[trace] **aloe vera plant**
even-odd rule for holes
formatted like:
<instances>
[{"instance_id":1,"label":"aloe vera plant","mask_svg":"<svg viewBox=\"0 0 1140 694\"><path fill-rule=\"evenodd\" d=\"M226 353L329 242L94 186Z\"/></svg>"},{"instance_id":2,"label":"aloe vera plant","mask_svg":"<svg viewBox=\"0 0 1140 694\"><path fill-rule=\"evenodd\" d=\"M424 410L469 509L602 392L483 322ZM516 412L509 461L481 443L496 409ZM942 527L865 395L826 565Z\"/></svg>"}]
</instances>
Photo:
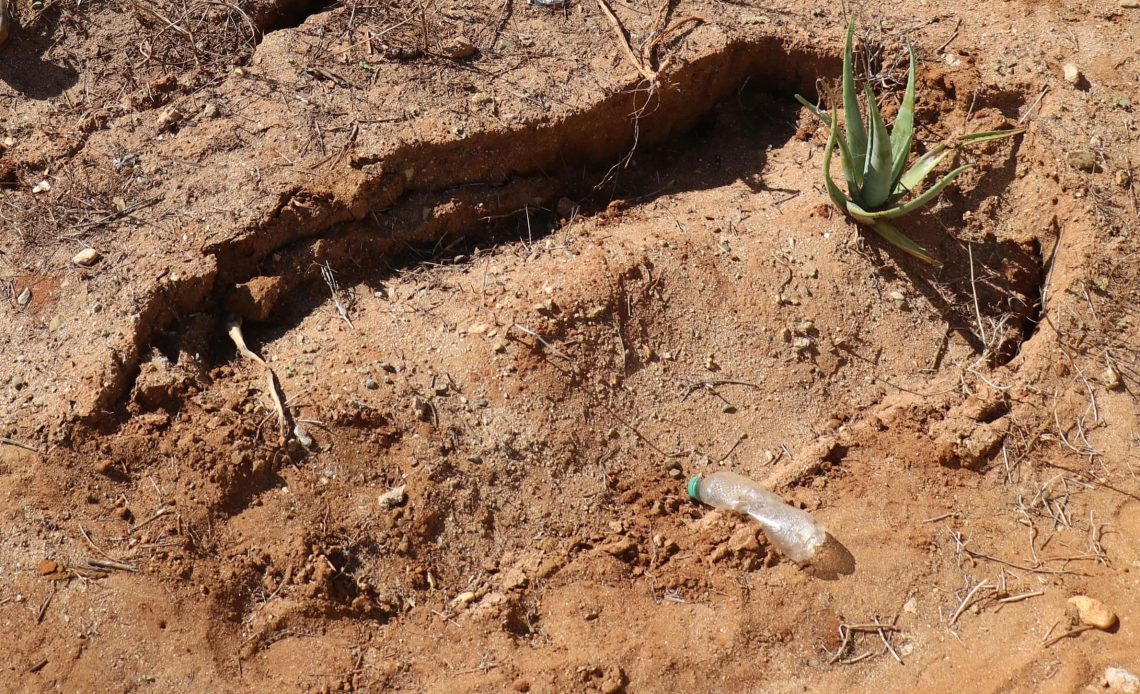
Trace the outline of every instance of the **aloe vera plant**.
<instances>
[{"instance_id":1,"label":"aloe vera plant","mask_svg":"<svg viewBox=\"0 0 1140 694\"><path fill-rule=\"evenodd\" d=\"M837 207L857 222L869 226L891 244L926 262L935 262L934 257L924 248L900 232L887 221L909 213L931 202L964 171L974 166L968 163L957 167L922 192L904 201L941 162L961 145L970 145L1008 137L1024 132L1024 128L978 132L958 137L951 145L940 144L919 157L910 167L906 166L913 140L915 103L915 52L908 42L909 66L906 90L893 125L889 133L869 85L864 84L867 115L865 119L860 109L853 71L853 39L855 23L851 20L847 31L842 74L842 108L845 114L846 134L836 118L799 96L794 97L828 125L830 132L823 159L824 180L829 196ZM847 188L846 196L835 183L830 172L831 159L838 145Z\"/></svg>"}]
</instances>

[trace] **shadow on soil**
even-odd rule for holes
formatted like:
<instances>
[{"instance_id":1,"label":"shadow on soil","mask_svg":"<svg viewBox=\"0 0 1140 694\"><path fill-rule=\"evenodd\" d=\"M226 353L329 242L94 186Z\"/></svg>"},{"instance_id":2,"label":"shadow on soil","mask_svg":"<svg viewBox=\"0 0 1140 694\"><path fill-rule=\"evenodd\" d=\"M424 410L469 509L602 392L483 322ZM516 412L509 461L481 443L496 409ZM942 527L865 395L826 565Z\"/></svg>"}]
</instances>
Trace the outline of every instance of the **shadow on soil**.
<instances>
[{"instance_id":1,"label":"shadow on soil","mask_svg":"<svg viewBox=\"0 0 1140 694\"><path fill-rule=\"evenodd\" d=\"M942 194L946 205L935 211L929 210L895 221L899 230L934 252L941 264L928 265L913 259L869 231L865 235L875 252L892 255L910 283L939 313L947 325L948 335L954 333L993 366L1010 362L1035 328L1039 306L1043 261L1039 241L1021 242L998 238L989 230L978 241L955 237L968 235L963 229L966 212L982 210L983 203L998 206L1016 174L1021 138L1011 144L993 146L985 158L998 163L985 169L975 185L963 191L953 185ZM894 279L894 268L879 263L876 271L886 279Z\"/></svg>"},{"instance_id":2,"label":"shadow on soil","mask_svg":"<svg viewBox=\"0 0 1140 694\"><path fill-rule=\"evenodd\" d=\"M44 32L37 33L14 26L9 40L0 50L0 81L27 98L44 100L57 96L77 83L79 73L69 66L56 64L43 59L43 55L50 49L54 42L53 37Z\"/></svg>"}]
</instances>

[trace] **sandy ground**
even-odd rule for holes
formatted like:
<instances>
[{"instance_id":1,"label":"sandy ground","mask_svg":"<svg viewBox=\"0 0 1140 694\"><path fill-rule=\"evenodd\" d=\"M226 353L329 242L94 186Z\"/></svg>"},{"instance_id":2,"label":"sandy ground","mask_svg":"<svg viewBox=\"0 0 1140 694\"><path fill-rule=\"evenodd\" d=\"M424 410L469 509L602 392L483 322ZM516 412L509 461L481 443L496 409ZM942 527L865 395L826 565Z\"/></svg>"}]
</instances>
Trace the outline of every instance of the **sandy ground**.
<instances>
[{"instance_id":1,"label":"sandy ground","mask_svg":"<svg viewBox=\"0 0 1140 694\"><path fill-rule=\"evenodd\" d=\"M1129 691L1121 668L1140 674L1140 537L1137 192L1140 10L1124 2L903 2L851 5L573 0L556 8L519 1L332 3L96 2L19 4L0 61L0 611L8 644L0 675L3 691L961 691ZM931 207L899 223L941 261L927 266L851 223L830 206L820 172L827 131L791 98L838 76L846 16L858 16L858 64L893 117L905 77L905 40L918 53L918 151L967 131L1025 126L1025 134L959 153L975 165ZM854 562L839 574L799 567L780 555L751 520L689 502L687 478L727 469L753 478L820 519ZM1117 617L1109 629L1085 629L1067 601L1082 594L1100 601Z\"/></svg>"}]
</instances>

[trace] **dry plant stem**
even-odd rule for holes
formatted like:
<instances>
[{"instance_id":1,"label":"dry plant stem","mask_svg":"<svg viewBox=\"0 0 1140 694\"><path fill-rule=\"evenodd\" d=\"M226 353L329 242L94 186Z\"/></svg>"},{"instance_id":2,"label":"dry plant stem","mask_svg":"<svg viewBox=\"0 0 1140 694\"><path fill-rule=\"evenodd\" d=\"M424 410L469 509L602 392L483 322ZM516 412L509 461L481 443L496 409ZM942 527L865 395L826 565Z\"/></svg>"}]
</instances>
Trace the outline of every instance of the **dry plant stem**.
<instances>
[{"instance_id":1,"label":"dry plant stem","mask_svg":"<svg viewBox=\"0 0 1140 694\"><path fill-rule=\"evenodd\" d=\"M147 4L138 0L129 0L132 5L142 13L147 15L165 24L170 28L181 34L187 38L193 40L193 34L173 21L160 13L155 9Z\"/></svg>"},{"instance_id":2,"label":"dry plant stem","mask_svg":"<svg viewBox=\"0 0 1140 694\"><path fill-rule=\"evenodd\" d=\"M884 631L881 629L877 631L884 645L899 664L903 664L902 660L891 644Z\"/></svg>"},{"instance_id":3,"label":"dry plant stem","mask_svg":"<svg viewBox=\"0 0 1140 694\"><path fill-rule=\"evenodd\" d=\"M0 444L8 445L36 453L40 453L39 449L33 446L15 440L7 437L0 438ZM1 4L5 0L0 0Z\"/></svg>"},{"instance_id":4,"label":"dry plant stem","mask_svg":"<svg viewBox=\"0 0 1140 694\"><path fill-rule=\"evenodd\" d=\"M282 433L287 436L289 432L289 417L284 405L279 383L275 373L265 360L248 348L244 339L240 322L235 319L229 323L227 333L240 353L245 357L262 365L266 372L266 382L268 391L273 404L279 427ZM299 439L308 439L302 428L299 432L295 432Z\"/></svg>"},{"instance_id":5,"label":"dry plant stem","mask_svg":"<svg viewBox=\"0 0 1140 694\"><path fill-rule=\"evenodd\" d=\"M79 528L83 537L89 546L100 555L109 560L114 561L107 553L95 544L81 523L79 524Z\"/></svg>"},{"instance_id":6,"label":"dry plant stem","mask_svg":"<svg viewBox=\"0 0 1140 694\"><path fill-rule=\"evenodd\" d=\"M227 333L240 353L245 357L266 366L266 362L258 355L250 350L246 344L242 333L240 321L234 320L227 327Z\"/></svg>"},{"instance_id":7,"label":"dry plant stem","mask_svg":"<svg viewBox=\"0 0 1140 694\"><path fill-rule=\"evenodd\" d=\"M1043 647L1047 648L1064 639L1069 637L1078 635L1095 627L1088 625L1080 625L1066 632L1061 633L1044 643Z\"/></svg>"},{"instance_id":8,"label":"dry plant stem","mask_svg":"<svg viewBox=\"0 0 1140 694\"><path fill-rule=\"evenodd\" d=\"M57 590L57 584L53 582L52 585L52 590L41 605L37 613L36 622L38 624L42 623L48 608Z\"/></svg>"},{"instance_id":9,"label":"dry plant stem","mask_svg":"<svg viewBox=\"0 0 1140 694\"><path fill-rule=\"evenodd\" d=\"M335 278L330 264L327 262L321 266L321 271L322 277L328 286L338 313L343 320L347 323L350 329L354 329L354 325L348 315L348 312L340 300L340 288Z\"/></svg>"},{"instance_id":10,"label":"dry plant stem","mask_svg":"<svg viewBox=\"0 0 1140 694\"><path fill-rule=\"evenodd\" d=\"M884 624L872 623L868 624L842 625L844 629L851 632L872 633L877 633L881 631L890 632L897 632L902 631L900 627Z\"/></svg>"},{"instance_id":11,"label":"dry plant stem","mask_svg":"<svg viewBox=\"0 0 1140 694\"><path fill-rule=\"evenodd\" d=\"M953 626L962 613L972 604L974 596L980 591L984 589L989 590L993 589L988 580L984 580L970 590L949 621L949 625Z\"/></svg>"},{"instance_id":12,"label":"dry plant stem","mask_svg":"<svg viewBox=\"0 0 1140 694\"><path fill-rule=\"evenodd\" d=\"M972 558L993 561L1011 568L1032 573L1065 575L1088 576L1086 574L1079 572L1056 569L1048 569L1037 567L1026 566L1007 561L999 558L977 552L963 547L962 550Z\"/></svg>"},{"instance_id":13,"label":"dry plant stem","mask_svg":"<svg viewBox=\"0 0 1140 694\"><path fill-rule=\"evenodd\" d=\"M657 75L646 67L634 52L629 42L628 35L620 21L614 13L606 0L597 0L599 6L618 38L620 46L627 58L643 78L652 85L656 85Z\"/></svg>"},{"instance_id":14,"label":"dry plant stem","mask_svg":"<svg viewBox=\"0 0 1140 694\"><path fill-rule=\"evenodd\" d=\"M533 337L552 353L562 358L567 361L573 361L573 359L556 348L544 339L536 332L524 326L517 323L512 323L508 329L517 329Z\"/></svg>"},{"instance_id":15,"label":"dry plant stem","mask_svg":"<svg viewBox=\"0 0 1140 694\"><path fill-rule=\"evenodd\" d=\"M132 565L116 561L101 559L87 559L88 566L98 569L106 569L124 571L134 573L138 573L140 569Z\"/></svg>"},{"instance_id":16,"label":"dry plant stem","mask_svg":"<svg viewBox=\"0 0 1140 694\"><path fill-rule=\"evenodd\" d=\"M643 64L649 66L653 65L653 51L662 43L668 40L674 35L682 32L685 27L690 24L695 27L706 22L705 18L693 15L685 17L668 26L644 46L642 53ZM655 76L668 64L667 58L656 72ZM663 8L668 5L668 0L663 4Z\"/></svg>"},{"instance_id":17,"label":"dry plant stem","mask_svg":"<svg viewBox=\"0 0 1140 694\"><path fill-rule=\"evenodd\" d=\"M998 602L1004 604L1014 603L1044 595L1044 591L1038 590L1007 597L999 599Z\"/></svg>"},{"instance_id":18,"label":"dry plant stem","mask_svg":"<svg viewBox=\"0 0 1140 694\"><path fill-rule=\"evenodd\" d=\"M929 518L923 520L922 523L932 523L940 521L949 518L957 518L960 514L957 512L949 512L941 515Z\"/></svg>"},{"instance_id":19,"label":"dry plant stem","mask_svg":"<svg viewBox=\"0 0 1140 694\"><path fill-rule=\"evenodd\" d=\"M286 414L283 402L279 391L280 387L275 374L272 369L266 366L266 381L268 390L274 406L280 428L284 431L288 432L288 418Z\"/></svg>"},{"instance_id":20,"label":"dry plant stem","mask_svg":"<svg viewBox=\"0 0 1140 694\"><path fill-rule=\"evenodd\" d=\"M962 19L959 17L956 25L952 33L948 39L936 49L935 54L940 55L954 40L959 34L959 30L962 24Z\"/></svg>"},{"instance_id":21,"label":"dry plant stem","mask_svg":"<svg viewBox=\"0 0 1140 694\"><path fill-rule=\"evenodd\" d=\"M169 508L161 508L147 519L138 524L133 526L129 529L128 534L136 532L145 526L158 519L166 515L173 513L173 509Z\"/></svg>"},{"instance_id":22,"label":"dry plant stem","mask_svg":"<svg viewBox=\"0 0 1140 694\"><path fill-rule=\"evenodd\" d=\"M1024 124L1024 122L1036 108L1048 91L1049 87L1045 86L1034 101L1023 115L1018 119L1018 125Z\"/></svg>"},{"instance_id":23,"label":"dry plant stem","mask_svg":"<svg viewBox=\"0 0 1140 694\"><path fill-rule=\"evenodd\" d=\"M988 343L981 315L976 288L974 263L972 251L972 244L967 244L970 267L970 282L979 334L983 347L988 350Z\"/></svg>"}]
</instances>

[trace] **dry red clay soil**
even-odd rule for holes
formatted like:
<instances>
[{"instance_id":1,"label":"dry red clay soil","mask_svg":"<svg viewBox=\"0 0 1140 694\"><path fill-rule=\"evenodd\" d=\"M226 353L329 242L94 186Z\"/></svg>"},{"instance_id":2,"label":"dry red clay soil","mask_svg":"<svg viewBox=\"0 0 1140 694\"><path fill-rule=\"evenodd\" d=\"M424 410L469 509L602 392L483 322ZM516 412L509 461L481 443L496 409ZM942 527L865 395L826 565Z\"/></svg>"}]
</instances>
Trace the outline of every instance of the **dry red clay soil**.
<instances>
[{"instance_id":1,"label":"dry red clay soil","mask_svg":"<svg viewBox=\"0 0 1140 694\"><path fill-rule=\"evenodd\" d=\"M1135 165L1140 161L1140 11L1133 0L849 3L583 0L347 1L52 0L15 3L0 60L0 686L4 692L513 691L552 692L873 691L1132 692L1126 671L1140 674L1140 271ZM925 265L837 214L823 190L821 164L828 130L792 100L838 78L846 17L858 17L856 62L893 118L905 78L905 42L918 52L917 151L971 130L1025 126L1025 133L957 154L975 165L931 207L899 223L941 261ZM752 477L821 520L852 560L840 572L800 567L781 556L751 519L691 503L685 480L721 469ZM1082 594L1099 601L1116 619L1091 629L1068 603Z\"/></svg>"}]
</instances>

